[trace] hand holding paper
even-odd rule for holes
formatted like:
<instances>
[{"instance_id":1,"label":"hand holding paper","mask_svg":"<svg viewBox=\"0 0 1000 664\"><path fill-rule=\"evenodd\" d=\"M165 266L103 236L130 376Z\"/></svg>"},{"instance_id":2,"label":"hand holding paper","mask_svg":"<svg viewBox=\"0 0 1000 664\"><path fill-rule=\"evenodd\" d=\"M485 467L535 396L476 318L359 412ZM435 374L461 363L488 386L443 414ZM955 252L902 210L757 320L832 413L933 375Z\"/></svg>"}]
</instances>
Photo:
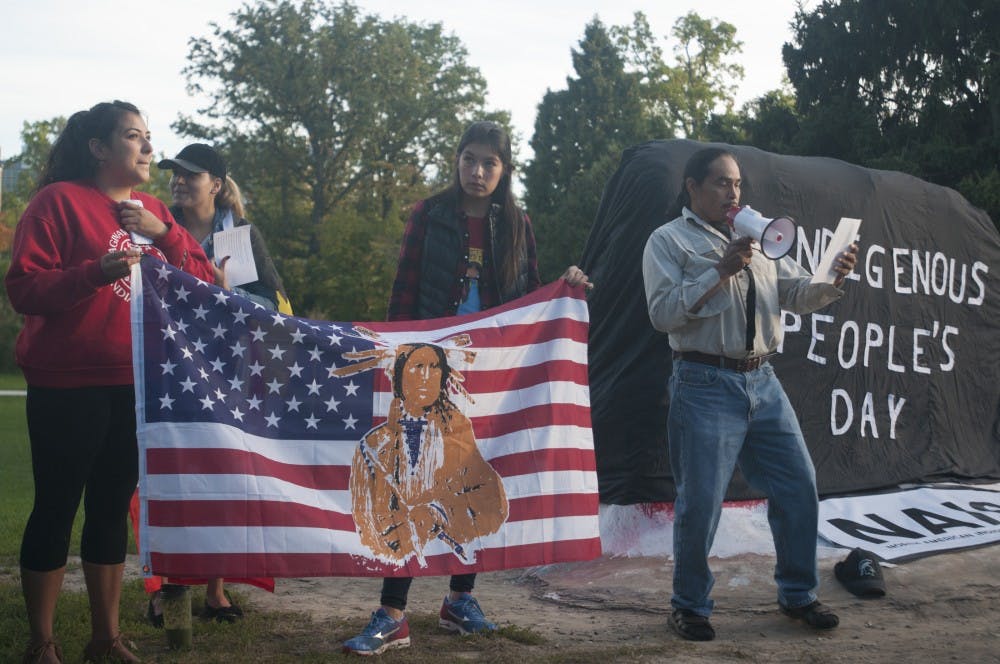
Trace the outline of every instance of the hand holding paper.
<instances>
[{"instance_id":1,"label":"hand holding paper","mask_svg":"<svg viewBox=\"0 0 1000 664\"><path fill-rule=\"evenodd\" d=\"M226 280L229 287L239 286L256 281L259 279L253 255L250 237L250 225L243 225L214 233L213 240L216 263L221 266L221 260L228 257L228 261L224 264Z\"/></svg>"},{"instance_id":2,"label":"hand holding paper","mask_svg":"<svg viewBox=\"0 0 1000 664\"><path fill-rule=\"evenodd\" d=\"M129 229L131 240L134 245L151 245L155 242L150 238L134 230ZM128 199L121 202L140 208L140 209L144 207L143 202L138 199Z\"/></svg>"},{"instance_id":3,"label":"hand holding paper","mask_svg":"<svg viewBox=\"0 0 1000 664\"><path fill-rule=\"evenodd\" d=\"M843 217L840 221L812 278L811 283L826 283L833 284L845 276L836 268L841 267L841 262L837 260L842 254L850 249L855 240L861 221L860 219L849 218ZM853 269L853 260L849 267Z\"/></svg>"}]
</instances>

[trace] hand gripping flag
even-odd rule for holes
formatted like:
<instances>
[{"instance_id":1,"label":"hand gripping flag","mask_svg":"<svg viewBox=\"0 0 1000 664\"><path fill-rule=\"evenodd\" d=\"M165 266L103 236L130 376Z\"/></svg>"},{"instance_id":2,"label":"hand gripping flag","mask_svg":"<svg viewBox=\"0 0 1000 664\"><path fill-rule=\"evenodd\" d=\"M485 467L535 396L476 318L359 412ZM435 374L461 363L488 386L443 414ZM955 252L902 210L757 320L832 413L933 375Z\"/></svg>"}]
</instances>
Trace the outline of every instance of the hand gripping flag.
<instances>
[{"instance_id":1,"label":"hand gripping flag","mask_svg":"<svg viewBox=\"0 0 1000 664\"><path fill-rule=\"evenodd\" d=\"M587 381L588 312L582 292L559 281L513 302L480 314L424 321L352 323L311 320L270 311L158 261L145 258L133 270L132 325L140 464L141 532L144 572L181 577L415 576L466 573L589 559L599 556L598 499Z\"/></svg>"}]
</instances>

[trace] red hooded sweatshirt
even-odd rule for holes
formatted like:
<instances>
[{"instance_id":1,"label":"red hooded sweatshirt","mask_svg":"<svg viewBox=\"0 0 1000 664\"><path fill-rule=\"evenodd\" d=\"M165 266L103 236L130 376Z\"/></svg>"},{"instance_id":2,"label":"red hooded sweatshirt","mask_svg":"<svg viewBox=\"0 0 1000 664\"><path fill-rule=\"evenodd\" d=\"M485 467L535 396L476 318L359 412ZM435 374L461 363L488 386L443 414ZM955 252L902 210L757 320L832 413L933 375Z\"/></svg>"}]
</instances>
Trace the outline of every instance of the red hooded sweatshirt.
<instances>
[{"instance_id":1,"label":"red hooded sweatshirt","mask_svg":"<svg viewBox=\"0 0 1000 664\"><path fill-rule=\"evenodd\" d=\"M120 226L118 204L87 181L50 183L34 195L15 230L10 267L5 280L7 292L14 309L25 315L25 323L16 343L16 360L31 386L64 388L90 386L128 385L133 383L130 318L130 284L128 276L110 283L100 267L100 257L109 252L133 247L129 233ZM139 248L210 283L214 281L212 268L199 243L173 219L165 205L153 196L133 191L130 197L142 201L144 208L166 223L169 231L154 243Z\"/></svg>"}]
</instances>

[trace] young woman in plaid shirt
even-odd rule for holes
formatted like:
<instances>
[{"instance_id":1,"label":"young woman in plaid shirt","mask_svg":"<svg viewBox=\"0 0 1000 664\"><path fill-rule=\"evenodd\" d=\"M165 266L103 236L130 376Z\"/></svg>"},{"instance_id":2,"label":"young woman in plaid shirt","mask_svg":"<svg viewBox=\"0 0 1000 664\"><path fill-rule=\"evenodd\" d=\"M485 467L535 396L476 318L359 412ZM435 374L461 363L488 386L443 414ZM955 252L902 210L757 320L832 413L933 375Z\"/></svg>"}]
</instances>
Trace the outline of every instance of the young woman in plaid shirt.
<instances>
[{"instance_id":1,"label":"young woman in plaid shirt","mask_svg":"<svg viewBox=\"0 0 1000 664\"><path fill-rule=\"evenodd\" d=\"M494 122L482 121L471 124L462 136L456 153L454 179L447 189L415 205L406 224L397 269L388 308L388 321L426 319L483 311L525 295L540 286L534 238L530 221L515 201L511 187L513 167L509 134ZM380 606L362 633L344 643L344 651L368 655L410 645L409 630L404 611L412 577L384 578ZM495 630L497 626L486 618L473 595L476 574L453 575L440 611L440 626L464 634ZM591 286L585 273L573 265L561 276L572 285Z\"/></svg>"}]
</instances>

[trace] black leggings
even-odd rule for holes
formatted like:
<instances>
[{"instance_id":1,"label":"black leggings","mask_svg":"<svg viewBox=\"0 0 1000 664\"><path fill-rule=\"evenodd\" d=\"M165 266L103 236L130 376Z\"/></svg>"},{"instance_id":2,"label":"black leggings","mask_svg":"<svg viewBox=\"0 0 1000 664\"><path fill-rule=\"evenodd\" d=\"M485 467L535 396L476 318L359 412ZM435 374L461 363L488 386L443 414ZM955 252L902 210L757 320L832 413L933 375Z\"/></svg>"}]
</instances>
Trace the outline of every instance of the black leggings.
<instances>
[{"instance_id":1,"label":"black leggings","mask_svg":"<svg viewBox=\"0 0 1000 664\"><path fill-rule=\"evenodd\" d=\"M408 592L414 577L385 577L383 581L381 600L381 605L401 610L406 610ZM476 574L457 575L451 576L449 590L456 592L470 592L474 589Z\"/></svg>"},{"instance_id":2,"label":"black leggings","mask_svg":"<svg viewBox=\"0 0 1000 664\"><path fill-rule=\"evenodd\" d=\"M104 386L62 389L34 387L28 385L26 406L35 491L33 509L26 526L20 552L20 564L25 569L42 572L58 569L66 565L74 517L85 489L84 508L85 518L81 541L81 559L98 564L118 564L124 562L127 548L127 516L129 503L138 479L138 457L133 386Z\"/></svg>"}]
</instances>

